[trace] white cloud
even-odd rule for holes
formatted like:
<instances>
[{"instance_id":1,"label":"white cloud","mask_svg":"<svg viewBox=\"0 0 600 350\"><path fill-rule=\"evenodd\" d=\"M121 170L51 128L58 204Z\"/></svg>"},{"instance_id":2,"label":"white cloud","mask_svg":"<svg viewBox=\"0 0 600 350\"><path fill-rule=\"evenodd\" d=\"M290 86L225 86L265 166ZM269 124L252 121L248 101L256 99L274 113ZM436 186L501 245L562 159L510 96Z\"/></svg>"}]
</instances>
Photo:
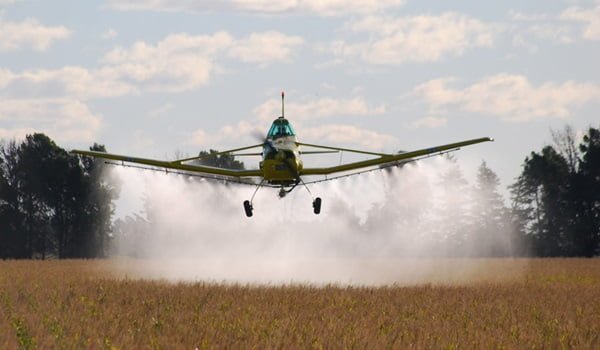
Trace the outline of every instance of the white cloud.
<instances>
[{"instance_id":1,"label":"white cloud","mask_svg":"<svg viewBox=\"0 0 600 350\"><path fill-rule=\"evenodd\" d=\"M6 70L0 70L0 95L11 97L25 97L29 98L50 97L63 97L68 96L83 99L118 96L136 92L135 87L121 79L113 69L106 69L90 70L80 67L64 67L53 70L32 70L16 73Z\"/></svg>"},{"instance_id":2,"label":"white cloud","mask_svg":"<svg viewBox=\"0 0 600 350\"><path fill-rule=\"evenodd\" d=\"M593 8L585 9L577 7L572 7L565 10L559 17L560 19L567 20L583 22L585 26L582 31L582 35L584 39L591 40L600 40L600 4Z\"/></svg>"},{"instance_id":3,"label":"white cloud","mask_svg":"<svg viewBox=\"0 0 600 350\"><path fill-rule=\"evenodd\" d=\"M5 99L0 105L0 120L3 126L0 130L0 137L20 138L33 132L42 132L61 142L93 142L102 126L102 117L91 112L86 104L77 100L60 98L50 99Z\"/></svg>"},{"instance_id":4,"label":"white cloud","mask_svg":"<svg viewBox=\"0 0 600 350\"><path fill-rule=\"evenodd\" d=\"M381 151L385 149L394 149L399 143L397 138L388 134L380 133L355 126L342 124L328 124L315 127L300 127L297 131L297 136L299 141L316 143L325 145L353 147L375 151ZM250 123L246 121L241 121L233 125L228 125L214 132L209 132L203 129L198 129L193 132L187 142L188 144L200 147L222 149L230 147L236 147L261 143L266 131L264 127L260 127L255 123Z\"/></svg>"},{"instance_id":5,"label":"white cloud","mask_svg":"<svg viewBox=\"0 0 600 350\"><path fill-rule=\"evenodd\" d=\"M568 44L574 42L573 27L558 20L555 16L544 13L524 13L511 10L509 13L509 18L513 23L510 28L513 35L512 42L514 47L523 47L532 52L539 50L536 44L539 39L546 40L563 44Z\"/></svg>"},{"instance_id":6,"label":"white cloud","mask_svg":"<svg viewBox=\"0 0 600 350\"><path fill-rule=\"evenodd\" d=\"M397 141L394 137L347 125L330 125L311 127L310 122L319 119L341 115L351 116L378 115L385 112L385 106L369 106L362 97L339 99L329 98L309 99L299 103L285 103L285 114L292 122L302 140L324 141L333 144L341 144L365 147L369 149L381 149L386 146L390 146ZM198 129L191 133L187 143L198 146L222 148L231 146L232 144L239 145L260 143L264 139L268 127L273 119L281 115L281 99L269 100L255 108L253 112L255 117L254 121L250 122L244 120L232 125L227 125L215 131L210 132L204 129Z\"/></svg>"},{"instance_id":7,"label":"white cloud","mask_svg":"<svg viewBox=\"0 0 600 350\"><path fill-rule=\"evenodd\" d=\"M561 83L549 82L534 87L524 75L497 74L483 79L465 88L454 88L449 85L455 80L451 78L443 78L429 81L415 88L415 93L420 96L434 108L450 106L455 106L466 112L498 116L503 120L515 122L525 122L542 118L565 118L571 115L572 109L589 102L596 101L600 98L600 87L594 84L569 81Z\"/></svg>"},{"instance_id":8,"label":"white cloud","mask_svg":"<svg viewBox=\"0 0 600 350\"><path fill-rule=\"evenodd\" d=\"M493 38L496 30L494 26L462 14L449 12L436 16L426 15L407 17L369 16L350 23L346 26L356 33L365 33L369 35L369 40L355 43L344 41L337 41L331 44L330 50L338 57L350 57L357 56L372 64L399 64L407 62L432 62L440 60L443 56L461 56L467 49L479 47L490 47L493 43Z\"/></svg>"},{"instance_id":9,"label":"white cloud","mask_svg":"<svg viewBox=\"0 0 600 350\"><path fill-rule=\"evenodd\" d=\"M148 115L153 118L158 118L169 114L175 109L175 105L171 103L166 103L148 112Z\"/></svg>"},{"instance_id":10,"label":"white cloud","mask_svg":"<svg viewBox=\"0 0 600 350\"><path fill-rule=\"evenodd\" d=\"M242 10L247 10L264 13L296 12L314 14L322 16L336 16L352 14L366 14L378 12L388 9L401 6L405 0L291 0L276 2L265 0L233 0L234 6Z\"/></svg>"},{"instance_id":11,"label":"white cloud","mask_svg":"<svg viewBox=\"0 0 600 350\"><path fill-rule=\"evenodd\" d=\"M509 10L509 18L513 21L519 21L526 22L547 20L550 17L546 14L544 13L525 13L513 10Z\"/></svg>"},{"instance_id":12,"label":"white cloud","mask_svg":"<svg viewBox=\"0 0 600 350\"><path fill-rule=\"evenodd\" d=\"M0 6L11 5L21 1L23 0L0 0Z\"/></svg>"},{"instance_id":13,"label":"white cloud","mask_svg":"<svg viewBox=\"0 0 600 350\"><path fill-rule=\"evenodd\" d=\"M203 0L108 0L108 6L113 9L128 11L140 11L201 12L218 11L223 10L267 14L308 14L322 16L336 16L356 14L366 14L380 12L403 5L404 0L283 0L279 1L261 0L229 0L208 2Z\"/></svg>"},{"instance_id":14,"label":"white cloud","mask_svg":"<svg viewBox=\"0 0 600 350\"><path fill-rule=\"evenodd\" d=\"M296 47L304 41L298 36L290 36L277 32L253 33L247 38L237 39L228 33L222 31L211 35L191 35L183 33L170 35L155 45L151 45L141 41L134 44L128 48L116 48L106 54L103 60L106 65L105 69L107 73L118 77L123 81L150 91L160 91L175 92L187 90L207 84L213 74L222 71L219 63L222 57L228 56L244 62L257 63L264 67L270 63L286 61L290 59Z\"/></svg>"},{"instance_id":15,"label":"white cloud","mask_svg":"<svg viewBox=\"0 0 600 350\"><path fill-rule=\"evenodd\" d=\"M285 110L286 116L294 120L304 121L314 119L320 119L335 116L352 116L379 115L385 113L386 109L384 105L375 106L371 106L361 97L334 99L336 98L323 98L307 100L303 102L285 103ZM253 114L257 117L263 120L270 120L281 115L281 100L273 99L267 101L255 108Z\"/></svg>"},{"instance_id":16,"label":"white cloud","mask_svg":"<svg viewBox=\"0 0 600 350\"><path fill-rule=\"evenodd\" d=\"M32 128L1 128L0 126L0 140L21 140L25 139L26 135L30 135L36 133L36 130Z\"/></svg>"},{"instance_id":17,"label":"white cloud","mask_svg":"<svg viewBox=\"0 0 600 350\"><path fill-rule=\"evenodd\" d=\"M255 123L250 123L247 121L241 121L234 125L227 125L214 132L209 133L203 129L198 129L193 132L192 133L187 143L193 145L215 148L219 148L224 145L229 148L232 144L239 145L248 145L261 143L265 136L266 130Z\"/></svg>"},{"instance_id":18,"label":"white cloud","mask_svg":"<svg viewBox=\"0 0 600 350\"><path fill-rule=\"evenodd\" d=\"M263 66L275 62L289 60L296 46L303 40L299 37L289 36L276 32L256 33L238 40L225 31L209 35L173 34L153 45L140 41L126 48L117 47L105 54L101 61L103 65L97 69L69 66L51 70L29 70L18 73L0 69L0 95L28 97L68 96L83 99L111 97L148 92L177 92L184 91L208 84L213 75L222 71L220 63L224 57L231 57L246 62L258 63ZM274 53L273 43L279 45Z\"/></svg>"},{"instance_id":19,"label":"white cloud","mask_svg":"<svg viewBox=\"0 0 600 350\"><path fill-rule=\"evenodd\" d=\"M228 1L224 1L221 3L230 9L253 12L264 13L273 13L288 12L292 11L298 7L299 0L283 0L279 1L259 0L232 0ZM201 1L197 1L194 3L198 3Z\"/></svg>"},{"instance_id":20,"label":"white cloud","mask_svg":"<svg viewBox=\"0 0 600 350\"><path fill-rule=\"evenodd\" d=\"M346 146L357 147L370 150L382 150L392 148L398 146L398 139L393 136L350 125L338 124L331 124L315 127L303 128L299 138L304 142L314 142L320 144L338 146Z\"/></svg>"},{"instance_id":21,"label":"white cloud","mask_svg":"<svg viewBox=\"0 0 600 350\"><path fill-rule=\"evenodd\" d=\"M194 36L186 34L176 34L170 35L155 45L148 44L142 41L134 43L130 48L116 48L107 53L102 60L105 65L104 71L118 80L145 90L175 92L182 91L207 84L214 72L219 69L216 63L216 54L232 45L234 40L232 36L225 32L218 32L212 35L202 35Z\"/></svg>"},{"instance_id":22,"label":"white cloud","mask_svg":"<svg viewBox=\"0 0 600 350\"><path fill-rule=\"evenodd\" d=\"M102 116L92 112L85 102L88 97L97 95L117 86L106 86L107 82L101 79L101 75L94 76L88 71L82 68L74 67L66 67L55 70L36 70L17 73L0 69L0 120L1 124L0 137L13 138L22 138L27 134L35 132L43 132L59 142L94 142L102 126Z\"/></svg>"},{"instance_id":23,"label":"white cloud","mask_svg":"<svg viewBox=\"0 0 600 350\"><path fill-rule=\"evenodd\" d=\"M303 44L304 40L300 37L296 36L290 36L274 31L260 33L253 33L247 38L238 41L230 48L229 53L230 57L236 58L244 62L257 63L263 65L273 62L280 61L285 61L289 59L294 49Z\"/></svg>"},{"instance_id":24,"label":"white cloud","mask_svg":"<svg viewBox=\"0 0 600 350\"><path fill-rule=\"evenodd\" d=\"M529 26L527 30L536 38L548 40L564 44L572 43L574 41L573 36L572 30L569 26L553 24L546 23L544 24L536 24Z\"/></svg>"},{"instance_id":25,"label":"white cloud","mask_svg":"<svg viewBox=\"0 0 600 350\"><path fill-rule=\"evenodd\" d=\"M210 143L210 140L205 130L201 129L196 129L192 134L190 138L188 143L194 145L205 145Z\"/></svg>"},{"instance_id":26,"label":"white cloud","mask_svg":"<svg viewBox=\"0 0 600 350\"><path fill-rule=\"evenodd\" d=\"M51 27L40 24L36 19L30 18L20 22L6 21L0 17L0 51L14 51L24 49L31 49L37 51L46 51L55 41L64 39L70 36L70 32L65 26L59 26Z\"/></svg>"},{"instance_id":27,"label":"white cloud","mask_svg":"<svg viewBox=\"0 0 600 350\"><path fill-rule=\"evenodd\" d=\"M131 144L133 148L134 149L139 151L144 150L150 149L151 148L155 145L155 141L148 135L142 130L134 130L131 136Z\"/></svg>"},{"instance_id":28,"label":"white cloud","mask_svg":"<svg viewBox=\"0 0 600 350\"><path fill-rule=\"evenodd\" d=\"M513 42L515 45L537 50L537 46L531 42L528 36L538 39L547 40L563 44L569 44L575 42L578 36L583 39L596 41L600 39L600 2L596 1L596 5L590 8L572 7L567 8L559 14L535 13L524 13L511 10L509 13L509 18L514 24L513 29L514 35ZM578 28L578 21L582 28ZM580 35L576 34L580 31Z\"/></svg>"},{"instance_id":29,"label":"white cloud","mask_svg":"<svg viewBox=\"0 0 600 350\"><path fill-rule=\"evenodd\" d=\"M118 36L118 32L114 29L113 28L109 28L108 30L103 33L102 32L101 38L107 40L115 38Z\"/></svg>"},{"instance_id":30,"label":"white cloud","mask_svg":"<svg viewBox=\"0 0 600 350\"><path fill-rule=\"evenodd\" d=\"M414 128L436 128L443 127L447 125L448 120L447 118L439 117L425 117L414 121L411 126Z\"/></svg>"},{"instance_id":31,"label":"white cloud","mask_svg":"<svg viewBox=\"0 0 600 350\"><path fill-rule=\"evenodd\" d=\"M212 35L173 34L153 45L140 41L126 48L118 47L105 54L101 61L102 67L95 69L69 66L51 70L47 69L27 70L19 73L0 68L0 95L2 102L0 109L0 120L6 121L0 131L1 135L22 135L33 130L43 132L60 141L93 141L102 125L100 116L92 113L83 101L141 93L146 91L177 92L191 89L207 84L213 75L221 71L218 63L226 58L263 65L290 59L295 47L304 41L300 38L275 32L255 33L246 38L237 39L225 32L218 32ZM238 125L235 132L225 127L208 141L218 141L238 137L239 128L251 129L248 125ZM137 135L140 143L148 142L143 135ZM156 112L166 113L168 108ZM196 141L202 135L197 132ZM278 51L274 52L273 47L277 47Z\"/></svg>"}]
</instances>

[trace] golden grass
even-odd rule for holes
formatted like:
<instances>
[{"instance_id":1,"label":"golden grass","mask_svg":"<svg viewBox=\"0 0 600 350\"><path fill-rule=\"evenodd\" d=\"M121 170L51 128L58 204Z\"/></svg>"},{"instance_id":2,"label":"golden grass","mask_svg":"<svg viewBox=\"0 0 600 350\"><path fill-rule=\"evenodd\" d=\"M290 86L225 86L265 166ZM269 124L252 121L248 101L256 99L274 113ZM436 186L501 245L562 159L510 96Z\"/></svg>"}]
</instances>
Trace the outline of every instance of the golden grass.
<instances>
[{"instance_id":1,"label":"golden grass","mask_svg":"<svg viewBox=\"0 0 600 350\"><path fill-rule=\"evenodd\" d=\"M124 278L120 273L112 273L114 261L0 261L0 349L27 348L95 349L172 348L422 348L600 348L600 259L571 259L489 260L459 260L459 264L495 265L488 275L480 275L472 281L462 279L441 283L398 286L363 287L289 285L285 286L254 286L195 283L171 283L163 281ZM449 261L437 261L442 274Z\"/></svg>"}]
</instances>

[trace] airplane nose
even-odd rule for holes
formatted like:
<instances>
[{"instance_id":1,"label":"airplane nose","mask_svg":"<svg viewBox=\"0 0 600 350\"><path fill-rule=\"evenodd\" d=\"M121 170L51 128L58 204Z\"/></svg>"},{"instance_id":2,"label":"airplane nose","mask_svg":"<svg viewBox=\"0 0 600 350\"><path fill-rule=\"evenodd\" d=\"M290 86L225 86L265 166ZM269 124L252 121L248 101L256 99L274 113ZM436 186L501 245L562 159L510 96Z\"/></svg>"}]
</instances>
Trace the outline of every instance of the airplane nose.
<instances>
[{"instance_id":1,"label":"airplane nose","mask_svg":"<svg viewBox=\"0 0 600 350\"><path fill-rule=\"evenodd\" d=\"M282 150L278 150L276 155L276 159L279 160L284 160L286 157L285 152Z\"/></svg>"}]
</instances>

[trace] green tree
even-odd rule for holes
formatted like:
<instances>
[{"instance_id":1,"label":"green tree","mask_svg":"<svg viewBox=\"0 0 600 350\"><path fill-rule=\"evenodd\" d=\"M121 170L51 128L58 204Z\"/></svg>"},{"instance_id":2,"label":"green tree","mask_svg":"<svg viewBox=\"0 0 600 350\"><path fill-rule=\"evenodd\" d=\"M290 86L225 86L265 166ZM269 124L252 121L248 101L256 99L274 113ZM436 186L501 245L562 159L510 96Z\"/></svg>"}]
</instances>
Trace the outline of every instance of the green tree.
<instances>
[{"instance_id":1,"label":"green tree","mask_svg":"<svg viewBox=\"0 0 600 350\"><path fill-rule=\"evenodd\" d=\"M40 224L34 240L37 244L36 248L41 257L45 259L47 252L54 252L60 258L90 256L81 251L85 241L84 237L86 230L77 223L86 222L85 201L89 187L83 172L76 157L71 156L45 135L41 134L28 135L21 146L21 163L22 176L27 186L22 189L27 201L26 212L29 213L30 203L28 198L34 198L38 212Z\"/></svg>"},{"instance_id":2,"label":"green tree","mask_svg":"<svg viewBox=\"0 0 600 350\"><path fill-rule=\"evenodd\" d=\"M450 162L449 167L446 171L441 174L441 180L439 184L442 190L437 211L437 218L438 222L437 227L438 232L434 232L434 236L439 237L442 241L443 246L449 255L457 255L462 256L468 253L466 244L470 234L469 230L470 222L469 212L470 194L468 183L463 174L462 170L454 158L449 158Z\"/></svg>"},{"instance_id":3,"label":"green tree","mask_svg":"<svg viewBox=\"0 0 600 350\"><path fill-rule=\"evenodd\" d=\"M50 220L54 208L50 207L48 201L51 191L55 189L55 184L48 181L53 182L58 176L51 171L54 171L52 162L56 160L56 145L46 136L42 134L26 135L26 137L19 149L18 175L22 184L20 188L23 200L22 208L24 216L23 226L25 235L27 258L39 257L45 258L48 250L52 248L53 241L50 235Z\"/></svg>"},{"instance_id":4,"label":"green tree","mask_svg":"<svg viewBox=\"0 0 600 350\"><path fill-rule=\"evenodd\" d=\"M499 192L500 181L497 175L487 165L484 160L478 169L475 187L473 193L473 203L471 208L472 214L472 243L476 248L475 252L480 255L487 256L504 256L513 254L513 245L514 237L512 237L511 227L507 209L504 203L502 196Z\"/></svg>"},{"instance_id":5,"label":"green tree","mask_svg":"<svg viewBox=\"0 0 600 350\"><path fill-rule=\"evenodd\" d=\"M221 154L219 155L217 150L210 149L209 151L201 151L198 156L201 157L198 161L201 165L210 166L231 169L244 169L244 165L243 162L237 161L233 155L229 154Z\"/></svg>"},{"instance_id":6,"label":"green tree","mask_svg":"<svg viewBox=\"0 0 600 350\"><path fill-rule=\"evenodd\" d=\"M21 233L24 217L22 211L22 206L23 200L20 188L22 184L19 174L18 164L19 160L19 147L15 141L11 141L6 144L0 145L0 258L24 258L28 257L26 246L26 237Z\"/></svg>"},{"instance_id":7,"label":"green tree","mask_svg":"<svg viewBox=\"0 0 600 350\"><path fill-rule=\"evenodd\" d=\"M579 165L579 170L575 176L572 187L572 197L576 208L574 235L574 254L584 256L592 256L599 253L600 243L600 129L590 128L584 138L580 146L580 150L582 155Z\"/></svg>"},{"instance_id":8,"label":"green tree","mask_svg":"<svg viewBox=\"0 0 600 350\"><path fill-rule=\"evenodd\" d=\"M514 209L520 218L525 233L531 241L534 254L544 256L554 256L569 255L572 250L570 216L574 212L569 197L569 183L570 179L569 166L565 158L561 155L551 146L545 146L540 153L532 152L530 156L525 159L523 170L516 183L511 186L511 191Z\"/></svg>"},{"instance_id":9,"label":"green tree","mask_svg":"<svg viewBox=\"0 0 600 350\"><path fill-rule=\"evenodd\" d=\"M576 173L578 168L580 152L576 144L576 133L570 125L566 125L562 131L551 130L552 139L553 141L555 150L566 160L568 167L570 173Z\"/></svg>"},{"instance_id":10,"label":"green tree","mask_svg":"<svg viewBox=\"0 0 600 350\"><path fill-rule=\"evenodd\" d=\"M88 158L80 161L78 157L70 155L44 134L27 135L25 140L18 145L13 141L0 147L0 258L45 258L50 255L62 258L104 256L104 239L109 232L114 206L113 202L117 194L115 187L102 175L101 168ZM103 150L103 146L94 145L93 150Z\"/></svg>"},{"instance_id":11,"label":"green tree","mask_svg":"<svg viewBox=\"0 0 600 350\"><path fill-rule=\"evenodd\" d=\"M86 157L81 157L81 163L83 174L83 201L84 205L80 207L82 220L78 220L79 229L82 233L81 238L81 255L97 257L104 257L108 246L107 241L109 234L112 230L112 220L115 210L115 206L114 202L118 197L120 187L120 183L113 173L108 171L102 160ZM106 146L94 143L90 148L91 151L106 152Z\"/></svg>"}]
</instances>

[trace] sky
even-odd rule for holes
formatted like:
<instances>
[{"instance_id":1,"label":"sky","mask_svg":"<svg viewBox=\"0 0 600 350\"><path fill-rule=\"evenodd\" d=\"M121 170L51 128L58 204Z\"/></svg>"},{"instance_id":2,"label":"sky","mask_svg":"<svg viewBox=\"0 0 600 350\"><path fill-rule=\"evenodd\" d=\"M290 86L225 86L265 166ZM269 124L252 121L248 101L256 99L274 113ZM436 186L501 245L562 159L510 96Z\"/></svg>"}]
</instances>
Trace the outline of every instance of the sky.
<instances>
[{"instance_id":1,"label":"sky","mask_svg":"<svg viewBox=\"0 0 600 350\"><path fill-rule=\"evenodd\" d=\"M272 120L280 114L280 91L286 91L286 117L294 124L299 141L388 152L413 150L487 135L497 141L465 148L456 154L465 172L472 174L483 160L499 175L504 187L513 182L526 156L551 142L550 129L560 130L568 123L581 135L589 126L599 127L600 87L600 1L568 0L497 1L333 0L87 0L0 0L0 139L22 139L27 133L44 132L66 149L84 149L96 142L104 144L110 152L144 157L173 158L175 154L196 154L199 150L235 148L256 143L255 133L265 134Z\"/></svg>"}]
</instances>

